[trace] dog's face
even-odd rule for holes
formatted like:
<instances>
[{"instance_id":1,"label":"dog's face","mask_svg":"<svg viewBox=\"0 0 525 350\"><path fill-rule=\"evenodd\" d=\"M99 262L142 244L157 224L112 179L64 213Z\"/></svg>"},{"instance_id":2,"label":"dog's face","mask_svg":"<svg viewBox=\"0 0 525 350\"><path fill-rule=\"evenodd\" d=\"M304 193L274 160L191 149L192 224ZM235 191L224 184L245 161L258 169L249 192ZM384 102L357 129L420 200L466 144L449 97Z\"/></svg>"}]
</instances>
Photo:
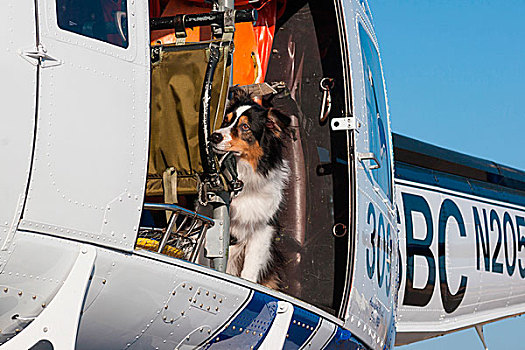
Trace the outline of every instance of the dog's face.
<instances>
[{"instance_id":1,"label":"dog's face","mask_svg":"<svg viewBox=\"0 0 525 350\"><path fill-rule=\"evenodd\" d=\"M277 147L279 154L282 146L282 138L288 132L287 128L290 122L289 117L273 109L267 109L254 102L248 95L242 92L238 92L232 99L226 113L222 126L211 135L211 143L216 153L223 154L228 152L232 152L238 157L247 161L256 171L260 166L260 162L264 155L269 154L276 150L271 149Z\"/></svg>"}]
</instances>

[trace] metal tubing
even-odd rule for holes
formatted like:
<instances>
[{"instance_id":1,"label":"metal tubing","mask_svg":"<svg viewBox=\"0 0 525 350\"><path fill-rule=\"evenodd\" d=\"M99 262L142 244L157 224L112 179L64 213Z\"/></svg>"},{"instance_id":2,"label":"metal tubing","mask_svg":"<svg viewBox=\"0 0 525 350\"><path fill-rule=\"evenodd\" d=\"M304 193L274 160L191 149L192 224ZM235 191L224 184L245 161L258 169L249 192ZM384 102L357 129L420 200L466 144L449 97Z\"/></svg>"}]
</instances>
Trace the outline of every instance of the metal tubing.
<instances>
[{"instance_id":1,"label":"metal tubing","mask_svg":"<svg viewBox=\"0 0 525 350\"><path fill-rule=\"evenodd\" d=\"M213 226L214 222L211 218L194 212L174 204L154 203L144 203L144 209L153 210L165 210L182 213L183 215L196 216L196 217L212 226Z\"/></svg>"},{"instance_id":2,"label":"metal tubing","mask_svg":"<svg viewBox=\"0 0 525 350\"><path fill-rule=\"evenodd\" d=\"M181 224L177 226L177 230L174 232L177 234L181 233L181 234L183 226L185 225L187 220L188 220L188 216L186 216L182 219L184 220L180 223Z\"/></svg>"},{"instance_id":3,"label":"metal tubing","mask_svg":"<svg viewBox=\"0 0 525 350\"><path fill-rule=\"evenodd\" d=\"M178 213L174 213L171 217L165 234L164 235L159 245L159 247L158 252L161 253L166 245L167 242L171 234L173 227L178 216Z\"/></svg>"},{"instance_id":4,"label":"metal tubing","mask_svg":"<svg viewBox=\"0 0 525 350\"><path fill-rule=\"evenodd\" d=\"M186 232L185 236L187 237L191 236L192 231L196 225L197 223L196 217L194 217L192 222L188 230L186 230Z\"/></svg>"},{"instance_id":5,"label":"metal tubing","mask_svg":"<svg viewBox=\"0 0 525 350\"><path fill-rule=\"evenodd\" d=\"M150 19L150 31L158 30L173 29L179 24L182 23L185 28L191 28L201 26L218 25L222 27L224 24L224 17L222 12L210 12L212 13L196 14L189 14L185 15L181 14L167 17L153 18ZM239 10L235 12L235 23L250 22L256 22L258 17L256 10Z\"/></svg>"},{"instance_id":6,"label":"metal tubing","mask_svg":"<svg viewBox=\"0 0 525 350\"><path fill-rule=\"evenodd\" d=\"M195 263L199 251L201 250L208 227L209 227L208 224L204 224L205 226L203 229L202 233L199 238L198 237L197 243L194 247L191 255L189 261Z\"/></svg>"},{"instance_id":7,"label":"metal tubing","mask_svg":"<svg viewBox=\"0 0 525 350\"><path fill-rule=\"evenodd\" d=\"M199 113L199 128L198 130L200 154L204 173L206 177L210 179L218 177L218 173L213 151L210 143L208 139L211 132L210 120L211 94L213 77L221 55L219 43L212 42L210 45L210 50L209 59L206 71L201 95L201 99Z\"/></svg>"}]
</instances>

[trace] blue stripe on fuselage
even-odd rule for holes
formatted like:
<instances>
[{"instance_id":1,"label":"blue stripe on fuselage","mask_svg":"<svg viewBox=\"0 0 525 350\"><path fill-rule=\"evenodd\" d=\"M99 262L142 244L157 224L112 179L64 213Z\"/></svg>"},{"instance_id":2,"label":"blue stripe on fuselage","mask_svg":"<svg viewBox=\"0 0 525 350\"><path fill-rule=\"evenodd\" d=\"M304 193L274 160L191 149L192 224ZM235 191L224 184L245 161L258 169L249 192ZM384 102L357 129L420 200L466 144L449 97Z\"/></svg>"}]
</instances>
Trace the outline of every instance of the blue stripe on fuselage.
<instances>
[{"instance_id":1,"label":"blue stripe on fuselage","mask_svg":"<svg viewBox=\"0 0 525 350\"><path fill-rule=\"evenodd\" d=\"M457 175L448 174L438 171L424 168L400 162L395 162L395 175L396 179L400 179L438 187L480 197L518 205L525 206L525 193L515 190L509 188L471 179Z\"/></svg>"}]
</instances>

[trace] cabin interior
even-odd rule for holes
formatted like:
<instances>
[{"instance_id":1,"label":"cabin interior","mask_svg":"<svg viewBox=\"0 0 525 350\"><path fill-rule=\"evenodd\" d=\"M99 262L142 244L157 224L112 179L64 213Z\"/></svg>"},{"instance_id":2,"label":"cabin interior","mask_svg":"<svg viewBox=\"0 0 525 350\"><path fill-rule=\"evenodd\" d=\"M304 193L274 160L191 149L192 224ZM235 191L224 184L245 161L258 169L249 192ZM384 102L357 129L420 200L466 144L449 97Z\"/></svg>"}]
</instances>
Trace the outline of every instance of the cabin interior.
<instances>
[{"instance_id":1,"label":"cabin interior","mask_svg":"<svg viewBox=\"0 0 525 350\"><path fill-rule=\"evenodd\" d=\"M235 0L236 16L207 0L149 0L151 47L151 95L150 146L144 210L135 249L147 249L224 271L228 250L228 202L239 188L233 156L218 160L207 148L204 139L221 125L231 86L244 89L263 105L276 108L292 118L293 137L287 141L285 152L292 170L279 218L275 239L284 255L284 275L280 291L314 305L336 316L340 316L348 275L351 270L351 242L349 238L350 180L348 133L330 130L330 119L344 116L349 107L348 84L343 62L340 31L334 2L321 0ZM128 38L126 0L103 0L86 3L80 0L57 0L57 9L60 27L126 47ZM256 10L257 18L251 18Z\"/></svg>"},{"instance_id":2,"label":"cabin interior","mask_svg":"<svg viewBox=\"0 0 525 350\"><path fill-rule=\"evenodd\" d=\"M199 144L199 119L202 115L202 90L206 79L212 41L218 44L220 55L212 80L209 117L211 131L220 127L228 95L228 87L237 86L245 89L263 104L276 108L291 116L295 136L286 143L285 156L291 164L292 172L279 218L276 239L285 258L284 275L280 291L319 307L338 316L344 290L349 256L349 243L345 228L349 223L348 154L346 134L331 132L328 118L344 116L345 98L341 51L336 14L333 3L324 1L271 0L267 1L235 1L237 10L257 10L258 17L255 22L236 23L232 41L225 26L207 25L185 28L151 30L152 76L150 154L146 202L173 204L215 219L228 214L217 209L217 200L206 203L205 167L201 160L203 149ZM202 224L193 222L190 215L184 217L161 210L144 211L143 226L163 230L153 237L149 229L142 229L137 247L146 249L150 238L160 243L152 245L161 253L168 248L181 248L186 259L223 270L222 259L228 252L216 251L205 239L199 246L197 230ZM154 18L211 12L214 6L204 1L152 1L150 5L150 17ZM327 119L322 119L323 90L320 84L325 77L330 83L331 110ZM226 205L235 186L222 179L226 184L223 191L227 193ZM163 236L169 240L161 249ZM196 240L190 242L187 238L193 234ZM165 231L179 233L169 237ZM206 231L207 237L214 228Z\"/></svg>"}]
</instances>

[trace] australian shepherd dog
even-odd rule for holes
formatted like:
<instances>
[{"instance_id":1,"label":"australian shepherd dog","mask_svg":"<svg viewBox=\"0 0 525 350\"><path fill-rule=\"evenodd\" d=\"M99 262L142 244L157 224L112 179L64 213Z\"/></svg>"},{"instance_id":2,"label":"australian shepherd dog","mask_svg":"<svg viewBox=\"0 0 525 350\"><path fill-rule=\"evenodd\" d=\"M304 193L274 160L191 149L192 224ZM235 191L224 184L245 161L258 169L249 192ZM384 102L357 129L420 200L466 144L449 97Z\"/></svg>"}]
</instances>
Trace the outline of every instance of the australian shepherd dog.
<instances>
[{"instance_id":1,"label":"australian shepherd dog","mask_svg":"<svg viewBox=\"0 0 525 350\"><path fill-rule=\"evenodd\" d=\"M236 89L227 109L222 127L211 134L211 142L216 153L221 154L231 152L236 156L237 162L238 177L244 184L243 190L232 200L230 210L230 232L232 239L227 267L227 273L279 290L281 278L282 258L276 247L274 237L276 233L276 218L283 199L283 191L287 183L290 171L287 161L283 159L284 139L289 136L290 118L274 109L264 107L254 102L246 92Z\"/></svg>"}]
</instances>

